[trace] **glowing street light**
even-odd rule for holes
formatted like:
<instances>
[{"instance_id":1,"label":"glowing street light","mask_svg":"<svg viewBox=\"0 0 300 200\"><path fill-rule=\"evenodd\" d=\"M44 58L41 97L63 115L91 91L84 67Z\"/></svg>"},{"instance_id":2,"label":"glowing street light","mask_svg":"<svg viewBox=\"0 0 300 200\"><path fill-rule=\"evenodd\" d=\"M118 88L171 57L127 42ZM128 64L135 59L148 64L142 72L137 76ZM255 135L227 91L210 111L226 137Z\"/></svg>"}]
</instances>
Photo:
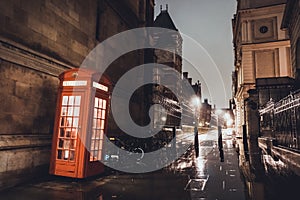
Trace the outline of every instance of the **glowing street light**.
<instances>
[{"instance_id":1,"label":"glowing street light","mask_svg":"<svg viewBox=\"0 0 300 200\"><path fill-rule=\"evenodd\" d=\"M233 120L230 114L229 113L225 113L223 119L224 117L224 119L226 123L226 127L232 126L233 122Z\"/></svg>"},{"instance_id":2,"label":"glowing street light","mask_svg":"<svg viewBox=\"0 0 300 200\"><path fill-rule=\"evenodd\" d=\"M198 108L200 107L200 102L201 104L200 98L198 96L194 96L193 98L192 96L192 101L191 102L193 107L197 109Z\"/></svg>"},{"instance_id":3,"label":"glowing street light","mask_svg":"<svg viewBox=\"0 0 300 200\"><path fill-rule=\"evenodd\" d=\"M227 120L229 120L231 118L229 113L225 113L224 115L224 119Z\"/></svg>"}]
</instances>

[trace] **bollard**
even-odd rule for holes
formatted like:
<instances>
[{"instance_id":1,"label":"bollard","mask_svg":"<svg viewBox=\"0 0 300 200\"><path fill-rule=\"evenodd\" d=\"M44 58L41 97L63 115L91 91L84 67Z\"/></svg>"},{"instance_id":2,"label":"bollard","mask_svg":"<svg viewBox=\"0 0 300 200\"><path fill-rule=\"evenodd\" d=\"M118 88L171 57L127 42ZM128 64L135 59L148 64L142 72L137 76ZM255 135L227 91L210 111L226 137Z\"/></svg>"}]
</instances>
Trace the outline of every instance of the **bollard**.
<instances>
[{"instance_id":1,"label":"bollard","mask_svg":"<svg viewBox=\"0 0 300 200\"><path fill-rule=\"evenodd\" d=\"M220 161L223 162L224 162L224 153L223 148L222 137L222 133L221 126L218 126L218 144L220 155Z\"/></svg>"},{"instance_id":2,"label":"bollard","mask_svg":"<svg viewBox=\"0 0 300 200\"><path fill-rule=\"evenodd\" d=\"M223 149L222 137L222 133L221 126L218 126L218 145L219 149Z\"/></svg>"},{"instance_id":3,"label":"bollard","mask_svg":"<svg viewBox=\"0 0 300 200\"><path fill-rule=\"evenodd\" d=\"M198 133L198 129L196 125L194 128L194 136L195 136L194 140L194 144L196 156L197 158L199 155L199 146Z\"/></svg>"}]
</instances>

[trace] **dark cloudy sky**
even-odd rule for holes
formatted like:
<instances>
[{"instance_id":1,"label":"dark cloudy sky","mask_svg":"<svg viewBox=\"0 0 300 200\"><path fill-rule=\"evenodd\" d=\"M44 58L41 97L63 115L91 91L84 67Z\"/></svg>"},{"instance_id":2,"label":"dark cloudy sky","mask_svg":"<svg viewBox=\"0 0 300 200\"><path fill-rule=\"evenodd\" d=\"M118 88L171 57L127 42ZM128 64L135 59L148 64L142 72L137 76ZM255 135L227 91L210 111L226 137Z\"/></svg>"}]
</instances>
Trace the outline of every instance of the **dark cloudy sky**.
<instances>
[{"instance_id":1,"label":"dark cloudy sky","mask_svg":"<svg viewBox=\"0 0 300 200\"><path fill-rule=\"evenodd\" d=\"M203 87L203 96L209 99L210 103L214 104L218 107L228 107L228 101L231 96L231 73L234 69L233 64L234 57L233 56L232 33L232 27L231 20L236 9L236 0L155 0L155 17L160 13L160 5L163 5L163 11L168 3L168 11L179 31L192 39L201 46L203 52L195 52L195 50L189 47L189 42L183 41L183 58L188 54L197 57L205 56L209 59L202 59L192 66L184 61L183 65L183 70L189 72L189 76L193 78L193 82L195 82L199 79L202 83ZM225 92L219 91L212 88L205 79L210 80L215 79L216 83L221 84L219 77L212 74L203 79L204 74L202 72L204 68L207 69L217 68L220 72Z\"/></svg>"}]
</instances>

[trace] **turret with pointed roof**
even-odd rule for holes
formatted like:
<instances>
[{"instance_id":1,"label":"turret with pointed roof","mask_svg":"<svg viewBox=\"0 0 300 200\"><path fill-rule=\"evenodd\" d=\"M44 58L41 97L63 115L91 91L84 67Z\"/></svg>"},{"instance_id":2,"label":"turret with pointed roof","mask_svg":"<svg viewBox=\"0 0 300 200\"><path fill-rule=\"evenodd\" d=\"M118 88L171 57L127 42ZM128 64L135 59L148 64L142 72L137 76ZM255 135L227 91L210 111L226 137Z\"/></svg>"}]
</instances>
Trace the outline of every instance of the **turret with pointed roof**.
<instances>
[{"instance_id":1,"label":"turret with pointed roof","mask_svg":"<svg viewBox=\"0 0 300 200\"><path fill-rule=\"evenodd\" d=\"M168 11L168 7L167 6L166 10L162 10L162 6L161 9L161 11L159 15L156 18L154 22L154 26L156 27L160 27L169 29L173 30L178 31L178 30L175 25Z\"/></svg>"},{"instance_id":2,"label":"turret with pointed roof","mask_svg":"<svg viewBox=\"0 0 300 200\"><path fill-rule=\"evenodd\" d=\"M155 50L155 54L158 63L167 65L173 68L179 72L180 74L182 71L182 57L181 59L182 51L182 38L171 17L168 11L168 7L167 5L165 10L163 10L161 6L161 11L160 13L156 18L154 22L154 27L159 27L163 28L170 29L170 32L166 31L162 33L155 33L154 40L155 42L159 42L161 44L169 50L169 52L159 50ZM174 34L174 31L176 31L176 34Z\"/></svg>"}]
</instances>

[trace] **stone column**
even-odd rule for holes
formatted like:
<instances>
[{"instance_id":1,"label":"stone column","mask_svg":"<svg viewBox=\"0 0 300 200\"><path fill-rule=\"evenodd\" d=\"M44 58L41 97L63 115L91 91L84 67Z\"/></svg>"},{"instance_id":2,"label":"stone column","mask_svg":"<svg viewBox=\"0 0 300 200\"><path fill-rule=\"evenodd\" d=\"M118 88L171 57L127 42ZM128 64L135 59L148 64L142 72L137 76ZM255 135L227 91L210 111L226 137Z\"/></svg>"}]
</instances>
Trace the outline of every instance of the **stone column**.
<instances>
[{"instance_id":1,"label":"stone column","mask_svg":"<svg viewBox=\"0 0 300 200\"><path fill-rule=\"evenodd\" d=\"M249 99L248 97L245 102L246 103L245 108L246 106L246 122L247 136L248 144L249 152L248 150L249 156L249 163L252 169L256 169L253 172L259 180L259 176L260 177L262 178L263 170L263 166L261 162L261 151L258 145L259 129L259 122L260 118L258 110L258 94L257 90L250 90L248 91L249 95Z\"/></svg>"}]
</instances>

